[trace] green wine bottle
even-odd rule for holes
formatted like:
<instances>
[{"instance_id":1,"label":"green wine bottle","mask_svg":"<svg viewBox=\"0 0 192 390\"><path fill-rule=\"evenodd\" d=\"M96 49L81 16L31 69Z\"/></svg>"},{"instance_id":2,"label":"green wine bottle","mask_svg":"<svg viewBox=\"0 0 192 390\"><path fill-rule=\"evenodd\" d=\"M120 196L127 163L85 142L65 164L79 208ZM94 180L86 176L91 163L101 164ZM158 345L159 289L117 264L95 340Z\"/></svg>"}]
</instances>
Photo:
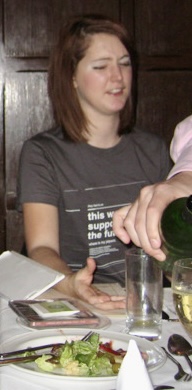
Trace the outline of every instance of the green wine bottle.
<instances>
[{"instance_id":1,"label":"green wine bottle","mask_svg":"<svg viewBox=\"0 0 192 390\"><path fill-rule=\"evenodd\" d=\"M169 276L171 276L174 262L179 259L184 258L192 257L192 194L188 197L179 198L170 203L166 209L165 209L161 219L162 248L162 249L166 255L166 260L160 264L164 272Z\"/></svg>"}]
</instances>

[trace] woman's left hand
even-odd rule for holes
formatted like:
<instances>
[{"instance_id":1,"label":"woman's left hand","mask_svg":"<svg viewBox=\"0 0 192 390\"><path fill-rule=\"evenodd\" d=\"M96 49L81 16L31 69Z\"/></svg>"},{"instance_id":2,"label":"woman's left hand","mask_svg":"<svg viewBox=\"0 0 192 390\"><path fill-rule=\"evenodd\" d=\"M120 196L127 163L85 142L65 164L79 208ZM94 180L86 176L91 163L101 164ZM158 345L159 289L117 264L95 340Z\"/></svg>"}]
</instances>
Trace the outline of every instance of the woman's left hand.
<instances>
[{"instance_id":1,"label":"woman's left hand","mask_svg":"<svg viewBox=\"0 0 192 390\"><path fill-rule=\"evenodd\" d=\"M94 273L96 268L96 264L93 258L87 258L87 265L79 271L75 273L69 275L65 277L67 283L72 289L72 293L75 293L76 297L94 306L99 309L104 310L111 310L116 309L125 308L125 296L111 296L103 292L95 287L92 283Z\"/></svg>"}]
</instances>

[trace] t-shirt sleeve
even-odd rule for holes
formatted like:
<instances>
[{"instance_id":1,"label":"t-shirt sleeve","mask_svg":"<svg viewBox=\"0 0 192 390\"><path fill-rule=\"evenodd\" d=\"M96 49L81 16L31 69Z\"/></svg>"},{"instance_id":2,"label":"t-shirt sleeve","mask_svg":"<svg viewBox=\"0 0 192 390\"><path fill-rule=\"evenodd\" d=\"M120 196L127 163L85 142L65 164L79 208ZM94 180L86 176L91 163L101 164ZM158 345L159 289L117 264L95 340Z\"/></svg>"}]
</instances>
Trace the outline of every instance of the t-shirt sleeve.
<instances>
[{"instance_id":1,"label":"t-shirt sleeve","mask_svg":"<svg viewBox=\"0 0 192 390\"><path fill-rule=\"evenodd\" d=\"M191 115L177 125L175 129L174 136L171 143L170 148L170 154L175 164L171 170L168 176L168 178L170 178L176 174L183 171L192 171L192 115Z\"/></svg>"},{"instance_id":2,"label":"t-shirt sleeve","mask_svg":"<svg viewBox=\"0 0 192 390\"><path fill-rule=\"evenodd\" d=\"M17 186L17 207L18 211L22 211L22 203L44 203L53 205L58 206L59 191L55 172L50 156L44 147L34 140L29 140L24 143L21 153L19 166Z\"/></svg>"}]
</instances>

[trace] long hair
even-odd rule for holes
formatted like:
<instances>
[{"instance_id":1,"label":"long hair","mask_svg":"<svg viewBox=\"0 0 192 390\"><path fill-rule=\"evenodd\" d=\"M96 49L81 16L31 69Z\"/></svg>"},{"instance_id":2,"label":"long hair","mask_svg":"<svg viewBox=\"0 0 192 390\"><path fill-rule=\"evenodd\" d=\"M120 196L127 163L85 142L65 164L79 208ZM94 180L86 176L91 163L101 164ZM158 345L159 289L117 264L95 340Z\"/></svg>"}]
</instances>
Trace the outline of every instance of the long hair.
<instances>
[{"instance_id":1,"label":"long hair","mask_svg":"<svg viewBox=\"0 0 192 390\"><path fill-rule=\"evenodd\" d=\"M88 132L88 124L87 119L80 105L76 91L73 85L73 77L78 64L84 56L90 44L90 39L94 34L103 33L109 34L118 37L129 53L133 70L133 76L131 96L127 100L126 104L120 113L119 135L123 134L130 126L132 122L133 114L134 75L134 51L132 47L131 41L125 28L119 24L102 16L95 15L83 16L75 17L70 20L61 28L58 41L51 55L48 76L48 91L51 102L56 123L62 127L67 138L75 142L86 141L85 133Z\"/></svg>"}]
</instances>

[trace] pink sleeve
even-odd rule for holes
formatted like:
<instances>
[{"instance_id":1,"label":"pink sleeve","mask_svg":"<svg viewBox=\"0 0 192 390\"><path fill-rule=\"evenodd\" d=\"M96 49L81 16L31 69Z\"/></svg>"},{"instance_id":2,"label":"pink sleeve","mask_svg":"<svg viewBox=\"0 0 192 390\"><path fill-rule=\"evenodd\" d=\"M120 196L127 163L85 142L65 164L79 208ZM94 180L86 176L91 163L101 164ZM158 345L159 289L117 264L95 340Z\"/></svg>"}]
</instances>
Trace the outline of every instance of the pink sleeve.
<instances>
[{"instance_id":1,"label":"pink sleeve","mask_svg":"<svg viewBox=\"0 0 192 390\"><path fill-rule=\"evenodd\" d=\"M169 178L182 171L192 171L192 115L191 115L178 124L175 129L174 136L171 143L170 149L170 153L171 157L175 163L168 176L168 178Z\"/></svg>"}]
</instances>

